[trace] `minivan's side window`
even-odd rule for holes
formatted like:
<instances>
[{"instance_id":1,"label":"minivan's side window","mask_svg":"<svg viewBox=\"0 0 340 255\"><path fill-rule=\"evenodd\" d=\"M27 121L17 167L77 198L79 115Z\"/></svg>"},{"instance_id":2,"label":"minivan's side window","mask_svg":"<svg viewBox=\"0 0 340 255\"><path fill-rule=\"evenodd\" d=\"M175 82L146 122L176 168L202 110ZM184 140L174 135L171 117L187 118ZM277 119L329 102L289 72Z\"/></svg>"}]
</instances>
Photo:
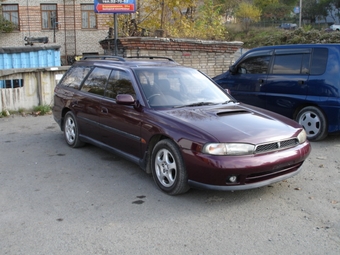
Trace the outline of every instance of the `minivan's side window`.
<instances>
[{"instance_id":1,"label":"minivan's side window","mask_svg":"<svg viewBox=\"0 0 340 255\"><path fill-rule=\"evenodd\" d=\"M328 58L328 49L326 48L314 48L312 60L311 65L311 69L310 74L315 75L320 75L324 73L325 72ZM334 62L337 63L334 65L338 65L338 63Z\"/></svg>"},{"instance_id":2,"label":"minivan's side window","mask_svg":"<svg viewBox=\"0 0 340 255\"><path fill-rule=\"evenodd\" d=\"M275 55L274 60L272 73L275 74L308 74L309 72L309 64L310 54L285 54L283 55Z\"/></svg>"},{"instance_id":3,"label":"minivan's side window","mask_svg":"<svg viewBox=\"0 0 340 255\"><path fill-rule=\"evenodd\" d=\"M79 89L82 81L87 75L90 72L91 68L89 67L79 66L75 66L77 67L71 67L69 70L62 79L60 83L61 84L64 86L70 87L75 89Z\"/></svg>"},{"instance_id":4,"label":"minivan's side window","mask_svg":"<svg viewBox=\"0 0 340 255\"><path fill-rule=\"evenodd\" d=\"M269 56L259 56L255 57L252 57L247 59L240 64L238 66L238 73L245 74L265 74L267 73L270 60L271 57Z\"/></svg>"},{"instance_id":5,"label":"minivan's side window","mask_svg":"<svg viewBox=\"0 0 340 255\"><path fill-rule=\"evenodd\" d=\"M104 94L106 84L109 76L111 72L111 69L100 68L96 67L88 77L85 81L81 89L81 91L85 91L91 93L103 96Z\"/></svg>"},{"instance_id":6,"label":"minivan's side window","mask_svg":"<svg viewBox=\"0 0 340 255\"><path fill-rule=\"evenodd\" d=\"M126 72L119 70L113 70L111 74L106 88L105 95L106 97L115 98L119 94L129 94L135 97L135 94L130 77Z\"/></svg>"}]
</instances>

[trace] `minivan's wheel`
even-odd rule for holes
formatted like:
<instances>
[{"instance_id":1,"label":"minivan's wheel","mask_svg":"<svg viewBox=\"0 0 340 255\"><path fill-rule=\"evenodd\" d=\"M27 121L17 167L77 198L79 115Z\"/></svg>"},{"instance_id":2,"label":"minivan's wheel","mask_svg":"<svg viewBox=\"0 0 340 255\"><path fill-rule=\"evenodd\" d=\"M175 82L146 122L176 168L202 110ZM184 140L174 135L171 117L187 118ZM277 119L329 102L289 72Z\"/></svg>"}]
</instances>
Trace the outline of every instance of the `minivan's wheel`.
<instances>
[{"instance_id":1,"label":"minivan's wheel","mask_svg":"<svg viewBox=\"0 0 340 255\"><path fill-rule=\"evenodd\" d=\"M152 154L152 166L151 164L153 178L156 183L161 190L171 195L176 195L184 193L189 190L189 186L187 182L187 174L183 160L179 150L176 144L172 140L166 139L158 142L154 148Z\"/></svg>"},{"instance_id":2,"label":"minivan's wheel","mask_svg":"<svg viewBox=\"0 0 340 255\"><path fill-rule=\"evenodd\" d=\"M299 124L303 126L307 134L307 136L308 140L313 141L317 141L322 139L326 137L327 135L327 121L323 113L319 108L312 106L308 106L304 108L297 114L296 120Z\"/></svg>"},{"instance_id":3,"label":"minivan's wheel","mask_svg":"<svg viewBox=\"0 0 340 255\"><path fill-rule=\"evenodd\" d=\"M79 138L78 124L77 123L75 117L73 113L69 111L70 112L67 112L64 118L64 129L63 127L65 139L68 145L74 148L83 146L84 144L84 142L80 141Z\"/></svg>"}]
</instances>

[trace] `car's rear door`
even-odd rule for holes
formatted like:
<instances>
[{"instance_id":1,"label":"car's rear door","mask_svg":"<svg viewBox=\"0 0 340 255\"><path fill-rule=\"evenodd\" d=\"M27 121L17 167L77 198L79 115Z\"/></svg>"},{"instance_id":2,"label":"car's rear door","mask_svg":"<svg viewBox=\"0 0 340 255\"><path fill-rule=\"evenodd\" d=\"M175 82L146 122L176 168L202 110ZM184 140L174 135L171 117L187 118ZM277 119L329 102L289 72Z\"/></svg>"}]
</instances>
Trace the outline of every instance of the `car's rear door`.
<instances>
[{"instance_id":1,"label":"car's rear door","mask_svg":"<svg viewBox=\"0 0 340 255\"><path fill-rule=\"evenodd\" d=\"M291 118L296 108L304 102L308 93L308 80L310 71L309 68L311 48L290 48L288 49L276 49L274 53L272 64L268 75L266 84L262 88L266 95L266 109L276 112Z\"/></svg>"},{"instance_id":2,"label":"car's rear door","mask_svg":"<svg viewBox=\"0 0 340 255\"><path fill-rule=\"evenodd\" d=\"M99 119L101 108L100 106L102 99L104 96L105 87L108 79L111 72L111 69L104 68L100 67L95 67L85 80L79 92L79 96L77 98L74 102L74 108L77 109L77 118L79 123L80 131L81 135L86 136L86 138L91 139L98 141L100 140L101 129Z\"/></svg>"}]
</instances>

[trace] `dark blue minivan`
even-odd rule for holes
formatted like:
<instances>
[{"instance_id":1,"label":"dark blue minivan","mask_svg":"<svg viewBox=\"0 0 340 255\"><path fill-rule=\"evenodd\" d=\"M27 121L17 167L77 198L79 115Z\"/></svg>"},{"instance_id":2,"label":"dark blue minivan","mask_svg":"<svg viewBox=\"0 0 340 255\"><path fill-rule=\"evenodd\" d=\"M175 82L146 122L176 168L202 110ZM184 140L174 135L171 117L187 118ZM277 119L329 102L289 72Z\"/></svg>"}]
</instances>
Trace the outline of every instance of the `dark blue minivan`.
<instances>
[{"instance_id":1,"label":"dark blue minivan","mask_svg":"<svg viewBox=\"0 0 340 255\"><path fill-rule=\"evenodd\" d=\"M340 44L303 44L299 45L289 45L271 46L256 48L248 51L229 68L229 71L213 78L221 87L228 89L235 98L239 101L270 110L291 118L298 122L303 126L307 133L309 140L314 141L320 140L326 137L328 133L336 132L340 130L340 72L339 68L340 60Z\"/></svg>"}]
</instances>

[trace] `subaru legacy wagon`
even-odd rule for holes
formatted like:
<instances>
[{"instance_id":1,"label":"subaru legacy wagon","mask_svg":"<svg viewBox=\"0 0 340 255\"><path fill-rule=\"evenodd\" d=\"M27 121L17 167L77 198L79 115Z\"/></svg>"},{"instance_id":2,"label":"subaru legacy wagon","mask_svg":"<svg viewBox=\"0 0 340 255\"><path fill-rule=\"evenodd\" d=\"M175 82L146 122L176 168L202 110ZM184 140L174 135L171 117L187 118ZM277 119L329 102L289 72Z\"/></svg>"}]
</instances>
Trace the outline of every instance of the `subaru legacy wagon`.
<instances>
[{"instance_id":1,"label":"subaru legacy wagon","mask_svg":"<svg viewBox=\"0 0 340 255\"><path fill-rule=\"evenodd\" d=\"M208 77L197 70L180 65L171 59L152 57L133 59L110 56L97 57L88 57L74 63L55 88L53 115L63 132L66 143L72 147L80 147L87 143L98 146L135 163L148 173L152 174L154 181L161 190L171 195L184 193L191 187L224 191L257 188L292 177L301 171L301 166L309 154L311 149L304 130L297 122L278 114L238 102Z\"/></svg>"}]
</instances>

